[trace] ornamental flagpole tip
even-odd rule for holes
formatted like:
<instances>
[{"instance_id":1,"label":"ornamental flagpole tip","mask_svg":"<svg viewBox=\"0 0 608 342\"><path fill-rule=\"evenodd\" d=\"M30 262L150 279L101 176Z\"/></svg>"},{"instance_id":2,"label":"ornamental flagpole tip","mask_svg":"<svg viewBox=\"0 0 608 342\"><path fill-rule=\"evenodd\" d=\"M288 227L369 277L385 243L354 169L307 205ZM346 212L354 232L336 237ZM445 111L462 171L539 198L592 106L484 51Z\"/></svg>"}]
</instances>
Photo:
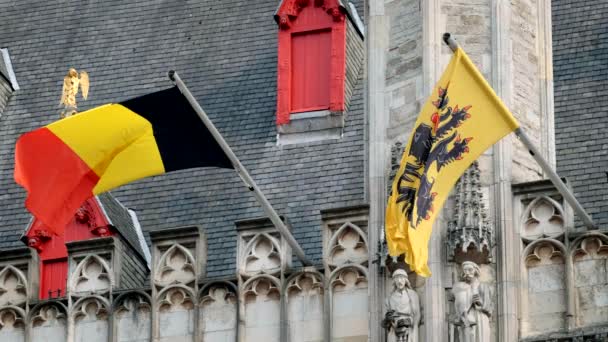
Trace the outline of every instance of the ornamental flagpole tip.
<instances>
[{"instance_id":1,"label":"ornamental flagpole tip","mask_svg":"<svg viewBox=\"0 0 608 342\"><path fill-rule=\"evenodd\" d=\"M169 70L167 74L170 80L175 82L175 76L176 72L173 70Z\"/></svg>"},{"instance_id":2,"label":"ornamental flagpole tip","mask_svg":"<svg viewBox=\"0 0 608 342\"><path fill-rule=\"evenodd\" d=\"M449 32L447 32L443 34L443 41L444 41L446 45L448 45L453 52L454 52L457 50L458 46L457 42L454 40Z\"/></svg>"}]
</instances>

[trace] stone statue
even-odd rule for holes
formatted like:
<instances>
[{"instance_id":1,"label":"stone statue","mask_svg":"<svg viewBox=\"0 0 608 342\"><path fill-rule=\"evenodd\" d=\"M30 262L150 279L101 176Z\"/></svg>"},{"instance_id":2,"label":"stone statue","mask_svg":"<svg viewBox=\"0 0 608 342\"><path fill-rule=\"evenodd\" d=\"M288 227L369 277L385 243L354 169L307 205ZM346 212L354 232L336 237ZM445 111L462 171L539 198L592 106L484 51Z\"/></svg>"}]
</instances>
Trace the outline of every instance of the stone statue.
<instances>
[{"instance_id":1,"label":"stone statue","mask_svg":"<svg viewBox=\"0 0 608 342\"><path fill-rule=\"evenodd\" d=\"M402 269L398 269L393 272L393 290L386 301L386 307L387 311L383 322L383 326L387 331L388 340L396 342L418 342L418 332L421 316L420 304L418 294L412 289L406 272Z\"/></svg>"},{"instance_id":2,"label":"stone statue","mask_svg":"<svg viewBox=\"0 0 608 342\"><path fill-rule=\"evenodd\" d=\"M456 332L451 329L450 333L452 337L449 341L460 342L490 342L490 318L493 305L489 287L479 281L480 271L480 267L474 262L466 261L462 263L462 279L454 285L452 292L454 301L454 311L451 321L455 328Z\"/></svg>"}]
</instances>

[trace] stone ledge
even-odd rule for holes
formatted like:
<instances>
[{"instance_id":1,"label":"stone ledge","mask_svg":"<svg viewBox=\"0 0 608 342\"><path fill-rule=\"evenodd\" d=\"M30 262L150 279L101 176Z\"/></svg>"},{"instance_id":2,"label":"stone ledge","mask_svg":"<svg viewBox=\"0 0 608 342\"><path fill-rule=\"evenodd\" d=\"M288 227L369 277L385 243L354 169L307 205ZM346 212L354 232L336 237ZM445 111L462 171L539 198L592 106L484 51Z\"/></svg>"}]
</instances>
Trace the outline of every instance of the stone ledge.
<instances>
[{"instance_id":1,"label":"stone ledge","mask_svg":"<svg viewBox=\"0 0 608 342\"><path fill-rule=\"evenodd\" d=\"M256 218L246 219L235 221L236 229L238 231L243 231L264 230L272 228L274 229L275 227L271 220L266 217L258 217ZM290 231L292 230L288 220L283 216L279 216L283 222Z\"/></svg>"},{"instance_id":2,"label":"stone ledge","mask_svg":"<svg viewBox=\"0 0 608 342\"><path fill-rule=\"evenodd\" d=\"M202 235L202 228L197 225L192 226L186 226L155 230L149 231L149 235L152 242L157 242L163 240L170 240L178 238L199 237Z\"/></svg>"},{"instance_id":3,"label":"stone ledge","mask_svg":"<svg viewBox=\"0 0 608 342\"><path fill-rule=\"evenodd\" d=\"M290 123L277 126L277 145L285 145L335 139L341 139L345 120L345 116L343 112L331 112L328 110L316 111L297 113L290 114Z\"/></svg>"},{"instance_id":4,"label":"stone ledge","mask_svg":"<svg viewBox=\"0 0 608 342\"><path fill-rule=\"evenodd\" d=\"M569 332L554 332L526 338L520 338L520 342L580 342L584 341L603 342L608 341L608 324L603 326L598 326L575 329Z\"/></svg>"}]
</instances>

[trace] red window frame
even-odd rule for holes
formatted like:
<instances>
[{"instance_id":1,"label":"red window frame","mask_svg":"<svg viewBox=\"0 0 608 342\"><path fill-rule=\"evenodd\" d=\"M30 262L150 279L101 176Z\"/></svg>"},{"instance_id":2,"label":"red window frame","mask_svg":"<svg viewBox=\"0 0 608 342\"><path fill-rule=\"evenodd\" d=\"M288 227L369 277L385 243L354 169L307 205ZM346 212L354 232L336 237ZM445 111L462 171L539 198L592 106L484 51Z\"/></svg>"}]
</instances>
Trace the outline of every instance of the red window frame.
<instances>
[{"instance_id":1,"label":"red window frame","mask_svg":"<svg viewBox=\"0 0 608 342\"><path fill-rule=\"evenodd\" d=\"M284 0L276 14L280 29L278 35L277 103L277 124L288 124L292 113L327 109L333 112L345 111L344 88L346 67L345 63L346 43L346 28L345 11L340 6L337 0ZM312 106L299 108L292 103L294 87L293 82L294 75L305 74L301 70L297 70L298 66L294 61L298 61L299 57L293 58L293 37L325 31L330 31L329 65L322 67L323 70L329 69L329 79L327 87L319 85L319 89L327 89L329 101L328 105ZM317 77L317 81L323 78Z\"/></svg>"}]
</instances>

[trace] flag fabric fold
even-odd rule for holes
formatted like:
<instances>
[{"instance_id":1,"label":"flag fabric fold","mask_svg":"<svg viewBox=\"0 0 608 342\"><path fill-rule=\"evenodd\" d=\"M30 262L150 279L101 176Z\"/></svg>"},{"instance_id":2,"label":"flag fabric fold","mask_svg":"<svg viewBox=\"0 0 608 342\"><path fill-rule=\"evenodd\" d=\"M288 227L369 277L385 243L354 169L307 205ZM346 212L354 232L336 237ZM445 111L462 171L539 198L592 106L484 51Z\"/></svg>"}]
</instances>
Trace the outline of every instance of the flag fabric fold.
<instances>
[{"instance_id":1,"label":"flag fabric fold","mask_svg":"<svg viewBox=\"0 0 608 342\"><path fill-rule=\"evenodd\" d=\"M139 179L176 170L198 167L211 167L233 168L229 159L177 87L173 87L119 103L104 105L55 122L33 131L23 134L16 142L14 178L16 182L25 188L28 194L25 204L28 210L54 233L59 234L85 200L95 195Z\"/></svg>"},{"instance_id":2,"label":"flag fabric fold","mask_svg":"<svg viewBox=\"0 0 608 342\"><path fill-rule=\"evenodd\" d=\"M458 48L418 117L402 157L399 170L394 178L386 209L385 224L386 239L390 256L405 255L405 260L410 269L423 276L430 276L428 265L428 243L431 235L433 223L455 183L463 173L485 150L519 126L515 119L465 53Z\"/></svg>"}]
</instances>

